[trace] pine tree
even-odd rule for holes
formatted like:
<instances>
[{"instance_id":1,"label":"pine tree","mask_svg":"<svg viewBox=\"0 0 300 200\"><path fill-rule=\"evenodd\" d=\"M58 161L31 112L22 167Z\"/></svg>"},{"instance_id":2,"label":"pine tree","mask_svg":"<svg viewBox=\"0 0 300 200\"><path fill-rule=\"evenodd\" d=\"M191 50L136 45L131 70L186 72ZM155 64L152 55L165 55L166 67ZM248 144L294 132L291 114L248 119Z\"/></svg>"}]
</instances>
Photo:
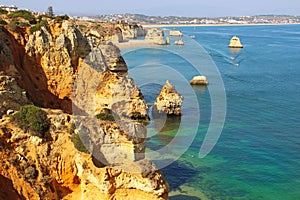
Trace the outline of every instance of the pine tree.
<instances>
[{"instance_id":1,"label":"pine tree","mask_svg":"<svg viewBox=\"0 0 300 200\"><path fill-rule=\"evenodd\" d=\"M51 6L49 6L47 10L47 12L48 16L53 17L54 15L53 11L53 7Z\"/></svg>"}]
</instances>

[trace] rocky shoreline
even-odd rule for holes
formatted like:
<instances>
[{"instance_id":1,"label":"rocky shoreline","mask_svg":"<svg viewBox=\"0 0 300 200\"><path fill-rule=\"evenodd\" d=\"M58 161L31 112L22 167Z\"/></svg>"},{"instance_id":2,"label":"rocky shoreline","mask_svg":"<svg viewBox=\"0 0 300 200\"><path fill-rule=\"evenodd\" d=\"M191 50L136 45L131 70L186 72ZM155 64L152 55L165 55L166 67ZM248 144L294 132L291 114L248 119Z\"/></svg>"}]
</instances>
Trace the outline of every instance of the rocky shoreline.
<instances>
[{"instance_id":1,"label":"rocky shoreline","mask_svg":"<svg viewBox=\"0 0 300 200\"><path fill-rule=\"evenodd\" d=\"M30 32L29 27L12 30L7 26L0 26L0 43L1 47L0 58L1 63L0 88L0 99L4 102L0 106L1 115L0 126L0 155L2 162L0 166L1 183L9 183L5 191L0 190L0 195L15 194L17 199L115 199L168 199L169 186L159 169L155 167L154 163L144 158L146 133L145 128L138 120L147 120L147 106L141 92L127 73L127 66L118 49L114 44L105 40L114 37L115 32L109 35L102 35L98 32L80 30L76 24L67 20L50 20L38 30ZM32 104L43 109L49 120L48 130L42 135L36 135L34 130L22 129L11 113L16 112L26 104Z\"/></svg>"}]
</instances>

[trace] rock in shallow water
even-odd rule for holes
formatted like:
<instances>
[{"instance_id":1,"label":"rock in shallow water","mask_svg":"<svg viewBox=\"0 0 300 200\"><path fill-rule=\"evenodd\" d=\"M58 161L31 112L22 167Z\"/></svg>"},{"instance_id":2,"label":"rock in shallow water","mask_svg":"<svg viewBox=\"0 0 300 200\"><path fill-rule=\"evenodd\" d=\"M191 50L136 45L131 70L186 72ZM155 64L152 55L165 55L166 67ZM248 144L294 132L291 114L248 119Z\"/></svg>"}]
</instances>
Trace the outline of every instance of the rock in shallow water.
<instances>
[{"instance_id":1,"label":"rock in shallow water","mask_svg":"<svg viewBox=\"0 0 300 200\"><path fill-rule=\"evenodd\" d=\"M181 105L182 107L184 97L179 93L177 91L173 85L168 81L166 81L166 83L162 89L159 95L154 103L153 109L158 111L159 112L164 112L168 115L180 115L182 114Z\"/></svg>"}]
</instances>

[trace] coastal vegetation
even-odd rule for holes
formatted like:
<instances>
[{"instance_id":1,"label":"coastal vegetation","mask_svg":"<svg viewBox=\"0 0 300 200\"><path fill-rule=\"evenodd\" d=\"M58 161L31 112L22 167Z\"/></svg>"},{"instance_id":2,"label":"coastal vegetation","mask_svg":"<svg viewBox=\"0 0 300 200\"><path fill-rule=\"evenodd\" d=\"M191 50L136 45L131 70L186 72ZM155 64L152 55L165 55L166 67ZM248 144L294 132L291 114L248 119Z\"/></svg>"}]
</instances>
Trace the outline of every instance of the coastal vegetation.
<instances>
[{"instance_id":1,"label":"coastal vegetation","mask_svg":"<svg viewBox=\"0 0 300 200\"><path fill-rule=\"evenodd\" d=\"M31 24L36 24L37 22L35 17L30 11L22 10L17 10L19 11L12 12L7 15L10 18L15 18L13 19L19 18L19 17L24 19L28 21Z\"/></svg>"},{"instance_id":2,"label":"coastal vegetation","mask_svg":"<svg viewBox=\"0 0 300 200\"><path fill-rule=\"evenodd\" d=\"M96 118L101 120L110 121L115 121L115 119L113 115L112 114L111 110L109 109L104 109L102 112L96 115Z\"/></svg>"},{"instance_id":3,"label":"coastal vegetation","mask_svg":"<svg viewBox=\"0 0 300 200\"><path fill-rule=\"evenodd\" d=\"M21 107L20 111L19 111L13 115L13 117L16 121L19 127L26 131L28 130L32 133L31 134L42 138L44 135L49 129L50 125L50 121L47 116L47 113L38 107L37 107L33 105L27 105L22 107Z\"/></svg>"},{"instance_id":4,"label":"coastal vegetation","mask_svg":"<svg viewBox=\"0 0 300 200\"><path fill-rule=\"evenodd\" d=\"M41 27L46 26L47 26L48 22L45 20L43 20L39 22L33 26L30 27L30 33L32 33L41 29Z\"/></svg>"},{"instance_id":5,"label":"coastal vegetation","mask_svg":"<svg viewBox=\"0 0 300 200\"><path fill-rule=\"evenodd\" d=\"M70 138L73 143L75 148L79 151L82 152L87 153L89 152L87 148L85 146L82 141L86 141L83 139L88 139L88 137L85 133L81 132L80 132L77 134L74 133Z\"/></svg>"},{"instance_id":6,"label":"coastal vegetation","mask_svg":"<svg viewBox=\"0 0 300 200\"><path fill-rule=\"evenodd\" d=\"M7 25L7 22L4 20L0 18L0 24L3 25Z\"/></svg>"}]
</instances>

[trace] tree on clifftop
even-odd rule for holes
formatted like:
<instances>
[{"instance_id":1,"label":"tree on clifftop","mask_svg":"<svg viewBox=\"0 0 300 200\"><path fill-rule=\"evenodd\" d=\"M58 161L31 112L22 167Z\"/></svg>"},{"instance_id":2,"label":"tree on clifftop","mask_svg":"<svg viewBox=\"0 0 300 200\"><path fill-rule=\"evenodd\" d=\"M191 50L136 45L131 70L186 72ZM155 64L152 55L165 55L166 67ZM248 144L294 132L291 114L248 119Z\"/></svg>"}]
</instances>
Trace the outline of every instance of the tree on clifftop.
<instances>
[{"instance_id":1,"label":"tree on clifftop","mask_svg":"<svg viewBox=\"0 0 300 200\"><path fill-rule=\"evenodd\" d=\"M51 6L49 6L47 10L47 12L48 16L53 17L54 15L53 11L53 7Z\"/></svg>"}]
</instances>

